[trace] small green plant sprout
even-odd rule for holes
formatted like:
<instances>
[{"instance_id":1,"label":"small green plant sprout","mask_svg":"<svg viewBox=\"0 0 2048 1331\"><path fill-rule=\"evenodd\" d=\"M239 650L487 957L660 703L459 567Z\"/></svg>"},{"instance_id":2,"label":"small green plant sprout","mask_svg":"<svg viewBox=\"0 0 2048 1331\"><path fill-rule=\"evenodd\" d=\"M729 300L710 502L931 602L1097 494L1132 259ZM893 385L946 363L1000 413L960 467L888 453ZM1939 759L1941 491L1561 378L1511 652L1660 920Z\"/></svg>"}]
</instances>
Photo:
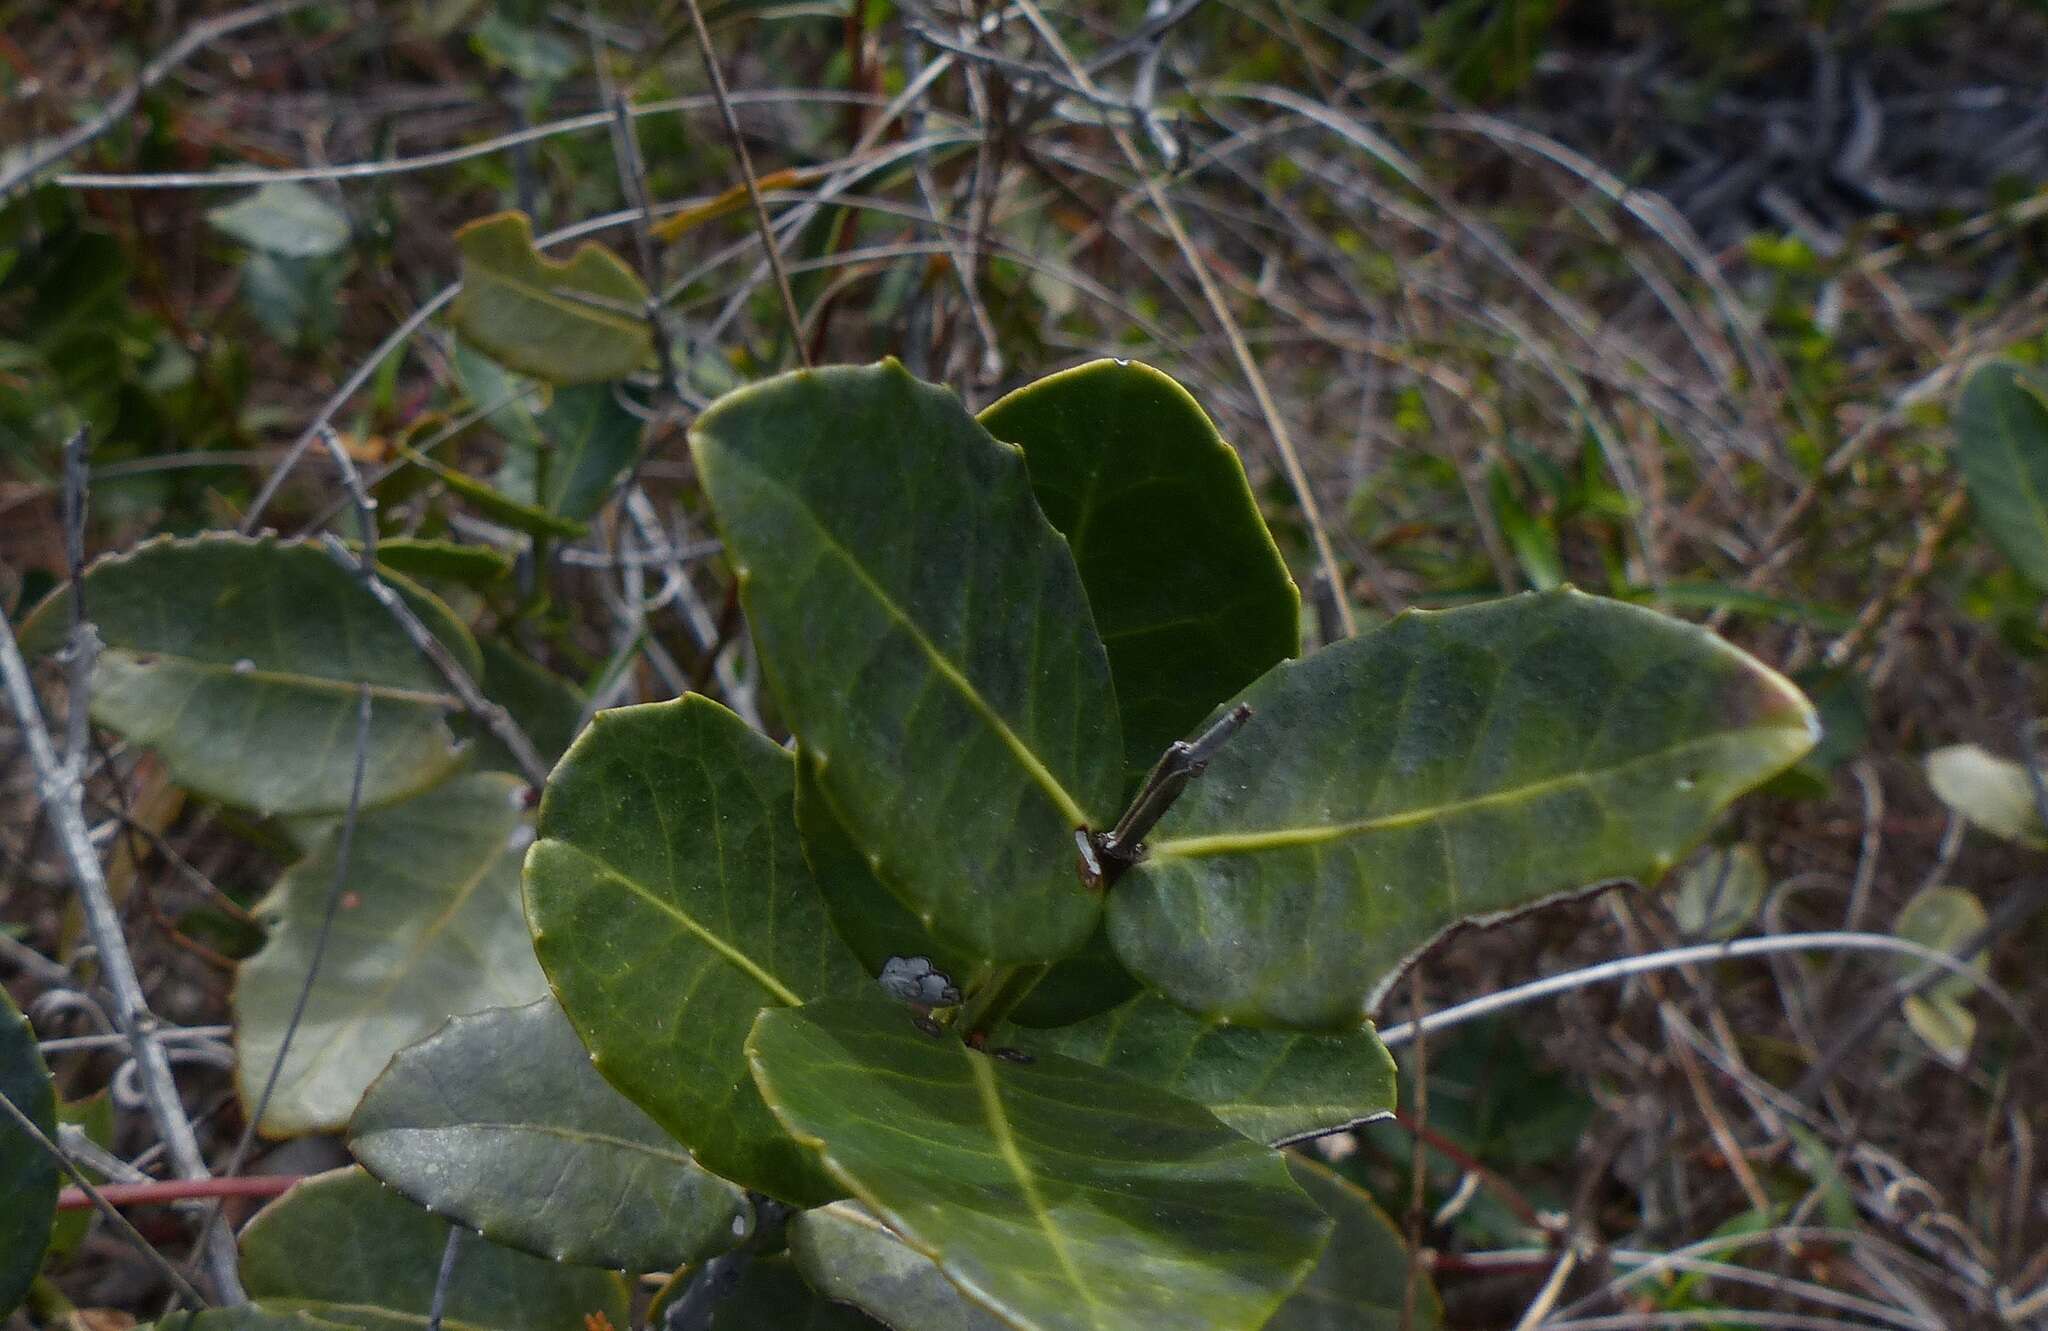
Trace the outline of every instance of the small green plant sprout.
<instances>
[{"instance_id":1,"label":"small green plant sprout","mask_svg":"<svg viewBox=\"0 0 2048 1331\"><path fill-rule=\"evenodd\" d=\"M85 587L104 640L91 695L99 722L157 749L178 783L266 816L302 854L263 910L273 930L237 988L247 1108L273 1134L344 1130L360 1167L304 1181L247 1227L241 1276L256 1306L202 1318L525 1331L631 1321L621 1272L676 1272L655 1306L673 1325L1238 1331L1441 1321L1433 1292L1411 1288L1400 1238L1361 1191L1280 1147L1390 1113L1395 1066L1367 1019L1407 964L1449 929L1603 883L1662 876L1710 831L1726 806L1813 747L1814 711L1788 681L1703 628L1565 587L1439 612L1412 611L1304 654L1299 596L1234 452L1181 386L1148 366L1101 360L1030 384L977 415L893 362L791 373L727 394L697 420L689 444L760 663L768 733L704 695L602 711L569 743L581 703L389 565L268 538L159 542L92 568ZM536 811L456 703L475 689L515 710L554 766ZM492 222L463 240L480 285L470 315L522 291L525 236ZM627 333L596 303L575 305L594 377L637 364ZM315 941L328 929L323 975L288 1024ZM56 611L24 634L56 640Z\"/></svg>"}]
</instances>

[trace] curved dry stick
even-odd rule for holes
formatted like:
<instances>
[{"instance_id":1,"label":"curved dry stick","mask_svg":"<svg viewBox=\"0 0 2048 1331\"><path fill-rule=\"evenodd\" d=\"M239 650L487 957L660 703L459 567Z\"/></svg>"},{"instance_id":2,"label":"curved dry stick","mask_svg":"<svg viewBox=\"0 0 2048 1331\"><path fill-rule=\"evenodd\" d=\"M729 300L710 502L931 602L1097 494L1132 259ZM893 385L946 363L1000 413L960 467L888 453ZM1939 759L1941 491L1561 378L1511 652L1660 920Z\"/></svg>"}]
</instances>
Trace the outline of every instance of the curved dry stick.
<instances>
[{"instance_id":1,"label":"curved dry stick","mask_svg":"<svg viewBox=\"0 0 2048 1331\"><path fill-rule=\"evenodd\" d=\"M1715 961L1804 950L1861 950L1907 956L1930 963L1929 977L1936 978L1944 971L1970 979L2023 1024L2026 1019L2013 999L1955 955L1888 935L1842 931L1820 931L1700 944L1611 961L1522 984L1380 1030L1380 1041L1389 1048L1412 1042L1417 1036L1498 1013L1536 1000L1652 972Z\"/></svg>"},{"instance_id":2,"label":"curved dry stick","mask_svg":"<svg viewBox=\"0 0 2048 1331\"><path fill-rule=\"evenodd\" d=\"M338 182L374 178L448 166L559 136L601 128L613 122L615 112L607 110L568 117L453 147L405 157L334 164L320 167L234 168L214 171L145 173L64 173L54 177L55 183L72 188L102 190L141 190L245 187L279 183ZM780 105L793 102L876 105L883 99L869 94L837 90L792 88L736 93L730 97L734 105ZM703 95L677 97L625 107L625 115L635 118L713 109L715 99Z\"/></svg>"},{"instance_id":3,"label":"curved dry stick","mask_svg":"<svg viewBox=\"0 0 2048 1331\"><path fill-rule=\"evenodd\" d=\"M313 0L272 0L268 3L233 11L191 26L174 42L145 65L136 80L111 97L99 113L27 155L23 161L0 178L0 203L5 203L51 165L87 145L105 133L132 110L141 96L199 50L244 28L260 24L310 4Z\"/></svg>"}]
</instances>

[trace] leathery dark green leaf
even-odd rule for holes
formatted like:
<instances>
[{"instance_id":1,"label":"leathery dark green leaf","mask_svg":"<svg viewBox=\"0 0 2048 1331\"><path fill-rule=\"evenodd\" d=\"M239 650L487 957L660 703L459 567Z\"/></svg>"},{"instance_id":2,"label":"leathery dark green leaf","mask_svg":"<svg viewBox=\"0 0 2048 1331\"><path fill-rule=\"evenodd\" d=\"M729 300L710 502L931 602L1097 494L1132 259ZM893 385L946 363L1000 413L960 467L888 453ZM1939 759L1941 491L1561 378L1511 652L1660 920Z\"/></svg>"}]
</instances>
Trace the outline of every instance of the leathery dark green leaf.
<instances>
[{"instance_id":1,"label":"leathery dark green leaf","mask_svg":"<svg viewBox=\"0 0 2048 1331\"><path fill-rule=\"evenodd\" d=\"M818 773L819 785L856 843L880 855L877 873L914 912L978 954L1003 962L1052 961L1082 946L1100 919L1100 898L1079 880L1074 831L1113 822L1122 781L1120 730L1108 664L1070 554L1038 509L1020 451L991 439L950 392L917 382L895 363L795 372L725 396L691 430L694 454L733 562L765 671Z\"/></svg>"},{"instance_id":2,"label":"leathery dark green leaf","mask_svg":"<svg viewBox=\"0 0 2048 1331\"><path fill-rule=\"evenodd\" d=\"M536 951L560 1002L604 1077L688 1148L701 1164L728 1179L794 1203L813 1204L841 1195L812 1156L792 1141L763 1104L749 1076L742 1046L758 1009L863 988L869 980L832 929L803 858L793 816L794 759L723 707L695 694L679 700L602 712L570 748L549 782L525 874L527 909Z\"/></svg>"},{"instance_id":3,"label":"leathery dark green leaf","mask_svg":"<svg viewBox=\"0 0 2048 1331\"><path fill-rule=\"evenodd\" d=\"M848 1200L796 1214L788 1224L790 1257L811 1287L829 1297L855 1306L888 1326L916 1331L1007 1331L1013 1324L968 1299L927 1255L909 1246L861 1204Z\"/></svg>"},{"instance_id":4,"label":"leathery dark green leaf","mask_svg":"<svg viewBox=\"0 0 2048 1331\"><path fill-rule=\"evenodd\" d=\"M1023 448L1034 493L1051 524L1066 536L1107 651L1122 721L1126 774L1140 778L1173 740L1184 738L1220 702L1299 650L1299 594L1255 503L1240 460L1196 401L1169 376L1142 363L1104 359L1048 376L1011 393L983 411L978 419L995 437Z\"/></svg>"},{"instance_id":5,"label":"leathery dark green leaf","mask_svg":"<svg viewBox=\"0 0 2048 1331\"><path fill-rule=\"evenodd\" d=\"M158 539L91 565L84 579L89 614L104 642L92 678L93 720L162 754L178 784L214 798L271 815L334 812L348 807L353 778L358 684L368 684L373 698L362 799L366 808L410 796L444 778L463 756L444 717L455 706L446 682L349 571L310 544L211 533L194 539ZM466 630L439 600L399 575L384 575L472 675L480 668L477 647ZM26 647L46 649L62 645L67 593L61 590L43 603L22 629Z\"/></svg>"},{"instance_id":6,"label":"leathery dark green leaf","mask_svg":"<svg viewBox=\"0 0 2048 1331\"><path fill-rule=\"evenodd\" d=\"M1266 1331L1401 1331L1409 1270L1407 1251L1399 1232L1368 1194L1324 1166L1301 1155L1290 1153L1286 1162L1296 1182L1335 1222L1335 1229L1316 1267L1267 1325ZM1443 1325L1443 1305L1431 1280L1420 1275L1410 1331L1433 1331Z\"/></svg>"},{"instance_id":7,"label":"leathery dark green leaf","mask_svg":"<svg viewBox=\"0 0 2048 1331\"><path fill-rule=\"evenodd\" d=\"M2010 363L1993 363L1974 371L1965 385L1958 412L1955 457L1981 525L2021 574L2037 588L2048 589L2048 380Z\"/></svg>"},{"instance_id":8,"label":"leathery dark green leaf","mask_svg":"<svg viewBox=\"0 0 2048 1331\"><path fill-rule=\"evenodd\" d=\"M38 1273L50 1239L60 1181L58 1164L8 1116L0 1121L0 1233L0 1319L19 1305ZM51 1077L40 1056L34 1031L4 991L0 991L0 1092L53 1142L57 1138L56 1107Z\"/></svg>"},{"instance_id":9,"label":"leathery dark green leaf","mask_svg":"<svg viewBox=\"0 0 2048 1331\"><path fill-rule=\"evenodd\" d=\"M906 1242L931 1257L968 1296L1018 1327L1041 1331L1119 1331L1132 1327L1218 1331L1261 1326L1314 1263L1330 1224L1289 1179L1279 1155L1233 1132L1199 1106L1113 1072L1053 1054L1018 1063L921 1030L904 1009L877 997L764 1010L747 1044L755 1078L772 1109L794 1135L817 1150L827 1169Z\"/></svg>"},{"instance_id":10,"label":"leathery dark green leaf","mask_svg":"<svg viewBox=\"0 0 2048 1331\"><path fill-rule=\"evenodd\" d=\"M1280 1031L1228 1025L1198 1017L1149 992L1091 1019L1045 1031L1014 1030L1002 1037L1031 1051L1055 1052L1113 1070L1204 1106L1232 1128L1258 1141L1279 1144L1354 1126L1389 1114L1395 1105L1395 1068L1392 1058L1370 1027L1335 1033Z\"/></svg>"},{"instance_id":11,"label":"leathery dark green leaf","mask_svg":"<svg viewBox=\"0 0 2048 1331\"><path fill-rule=\"evenodd\" d=\"M273 1312L299 1312L368 1331L418 1331L428 1314L451 1225L392 1192L359 1168L346 1168L306 1178L261 1211L241 1233L241 1277L250 1297ZM449 1331L562 1331L582 1327L586 1316L601 1314L616 1328L631 1325L627 1285L617 1274L561 1264L512 1251L465 1232L448 1282L443 1326Z\"/></svg>"},{"instance_id":12,"label":"leathery dark green leaf","mask_svg":"<svg viewBox=\"0 0 2048 1331\"><path fill-rule=\"evenodd\" d=\"M1274 669L1242 696L1254 718L1158 825L1144 857L1111 891L1111 938L1129 969L1187 1009L1245 1024L1333 1030L1353 1029L1408 957L1453 923L1532 906L1553 894L1634 875L1659 876L1703 835L1727 803L1801 757L1817 737L1811 708L1791 683L1709 632L1641 608L1561 589L1441 613L1408 612L1375 631Z\"/></svg>"},{"instance_id":13,"label":"leathery dark green leaf","mask_svg":"<svg viewBox=\"0 0 2048 1331\"><path fill-rule=\"evenodd\" d=\"M390 1056L434 1031L452 1015L536 1000L547 992L521 916L517 870L530 833L522 820L525 785L500 773L468 773L406 802L363 813L356 821L343 897L320 957L318 976L260 1125L268 1135L281 1136L341 1129ZM243 1104L252 1111L269 1077L322 933L340 854L340 820L331 821L305 858L288 869L256 911L272 930L262 949L240 966L232 997L239 1037L237 1080Z\"/></svg>"},{"instance_id":14,"label":"leathery dark green leaf","mask_svg":"<svg viewBox=\"0 0 2048 1331\"><path fill-rule=\"evenodd\" d=\"M726 1251L751 1231L751 1210L740 1188L702 1169L655 1123L603 1080L554 999L453 1018L430 1038L398 1053L366 1094L350 1125L350 1150L371 1173L417 1202L511 1248L556 1260L636 1272L674 1270Z\"/></svg>"},{"instance_id":15,"label":"leathery dark green leaf","mask_svg":"<svg viewBox=\"0 0 2048 1331\"><path fill-rule=\"evenodd\" d=\"M923 922L876 878L869 861L830 809L800 749L797 766L796 816L807 860L834 925L869 975L879 975L891 957L923 956L957 982L964 984L993 962L949 940ZM1061 1026L1107 1010L1137 993L1138 985L1117 960L1100 927L1079 950L1055 963L1011 1013L1011 1020L1025 1027Z\"/></svg>"}]
</instances>

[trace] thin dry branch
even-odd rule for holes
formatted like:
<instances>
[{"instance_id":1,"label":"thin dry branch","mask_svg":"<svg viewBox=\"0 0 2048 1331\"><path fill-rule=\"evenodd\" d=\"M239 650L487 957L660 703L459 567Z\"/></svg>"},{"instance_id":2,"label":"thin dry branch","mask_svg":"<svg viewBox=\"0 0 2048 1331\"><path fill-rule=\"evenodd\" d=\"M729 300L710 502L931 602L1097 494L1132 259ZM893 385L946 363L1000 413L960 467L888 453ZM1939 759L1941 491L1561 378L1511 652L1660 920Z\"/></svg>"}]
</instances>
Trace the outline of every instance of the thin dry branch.
<instances>
[{"instance_id":1,"label":"thin dry branch","mask_svg":"<svg viewBox=\"0 0 2048 1331\"><path fill-rule=\"evenodd\" d=\"M157 1034L160 1023L149 1007L83 811L83 752L64 759L53 743L25 661L5 610L0 608L0 677L22 731L37 779L38 793L64 855L88 931L99 956L102 978L113 997L115 1020L131 1048L150 1118L180 1177L200 1180L211 1176L179 1095L171 1063ZM243 1301L232 1240L220 1233L205 1244L205 1256L220 1298L229 1304ZM68 648L75 663L97 638L82 620L75 628ZM83 717L88 707L87 695L81 688L68 699L74 715Z\"/></svg>"},{"instance_id":2,"label":"thin dry branch","mask_svg":"<svg viewBox=\"0 0 2048 1331\"><path fill-rule=\"evenodd\" d=\"M32 149L24 159L0 177L0 203L8 202L46 169L99 138L133 110L140 98L196 53L243 29L260 24L309 5L314 0L271 0L265 3L237 10L191 25L172 43L145 65L136 79L109 98L98 113L40 147Z\"/></svg>"}]
</instances>

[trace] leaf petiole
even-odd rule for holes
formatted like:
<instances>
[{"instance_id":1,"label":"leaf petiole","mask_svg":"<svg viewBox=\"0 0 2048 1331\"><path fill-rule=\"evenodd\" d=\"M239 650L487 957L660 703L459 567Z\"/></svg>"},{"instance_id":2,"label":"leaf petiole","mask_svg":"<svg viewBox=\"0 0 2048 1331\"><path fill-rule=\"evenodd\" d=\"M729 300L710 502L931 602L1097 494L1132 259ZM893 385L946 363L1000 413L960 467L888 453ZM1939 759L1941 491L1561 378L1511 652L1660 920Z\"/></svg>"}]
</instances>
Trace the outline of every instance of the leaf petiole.
<instances>
[{"instance_id":1,"label":"leaf petiole","mask_svg":"<svg viewBox=\"0 0 2048 1331\"><path fill-rule=\"evenodd\" d=\"M1051 970L1047 963L1026 963L986 970L973 985L954 1023L971 1045L999 1025Z\"/></svg>"}]
</instances>

